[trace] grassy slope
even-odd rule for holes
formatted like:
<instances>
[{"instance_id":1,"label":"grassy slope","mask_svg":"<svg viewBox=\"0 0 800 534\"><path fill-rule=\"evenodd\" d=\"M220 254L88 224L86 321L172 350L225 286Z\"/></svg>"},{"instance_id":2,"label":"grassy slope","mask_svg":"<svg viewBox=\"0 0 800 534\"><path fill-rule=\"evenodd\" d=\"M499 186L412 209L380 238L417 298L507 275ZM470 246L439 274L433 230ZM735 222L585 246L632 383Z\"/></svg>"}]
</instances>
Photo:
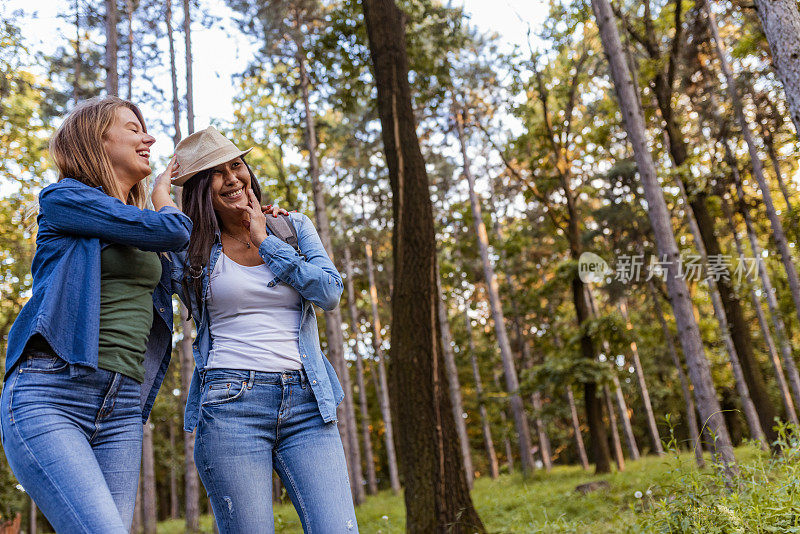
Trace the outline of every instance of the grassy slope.
<instances>
[{"instance_id":1,"label":"grassy slope","mask_svg":"<svg viewBox=\"0 0 800 534\"><path fill-rule=\"evenodd\" d=\"M687 468L693 468L693 456L687 453L677 458L669 456L663 458L651 457L628 463L624 472L601 476L594 476L574 466L556 466L550 474L539 473L525 481L519 474L503 475L496 481L485 478L476 480L473 499L488 530L492 533L574 532L579 533L618 533L635 526L637 511L647 500L646 492L649 488L657 495L662 493L661 487L670 483L670 474L679 464ZM404 533L404 507L402 498L385 491L370 498L357 511L360 532L364 534ZM302 533L298 517L290 503L275 507L276 533ZM575 486L594 480L606 480L611 488L582 495L575 491ZM183 521L159 523L159 532L168 534L183 532ZM746 462L756 454L750 446L737 450L737 459ZM211 518L205 515L201 524L205 532L210 532ZM635 496L637 491L645 495L644 500Z\"/></svg>"}]
</instances>

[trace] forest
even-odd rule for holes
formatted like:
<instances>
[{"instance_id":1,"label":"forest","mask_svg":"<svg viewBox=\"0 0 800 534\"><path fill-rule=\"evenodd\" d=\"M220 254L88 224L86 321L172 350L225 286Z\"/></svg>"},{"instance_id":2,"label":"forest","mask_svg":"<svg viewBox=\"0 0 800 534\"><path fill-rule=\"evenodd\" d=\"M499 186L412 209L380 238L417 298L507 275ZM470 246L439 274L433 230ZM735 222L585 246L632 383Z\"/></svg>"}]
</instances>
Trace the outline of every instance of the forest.
<instances>
[{"instance_id":1,"label":"forest","mask_svg":"<svg viewBox=\"0 0 800 534\"><path fill-rule=\"evenodd\" d=\"M163 152L206 124L197 123L194 93L205 81L193 75L193 47L224 20L254 46L245 68L233 76L232 114L211 117L214 125L242 148L255 147L247 158L269 202L309 215L346 285L338 309L318 312L322 347L347 393L336 414L361 532L788 532L800 529L800 421L800 278L798 274L800 224L800 4L794 0L547 0L541 23L529 24L525 46L501 47L499 35L479 29L460 4L438 0L59 0L57 17L70 29L53 52L39 50L23 36L27 13L0 8L0 344L4 360L9 329L31 294L37 193L57 178L47 145L54 131L77 102L97 95L117 95L139 104ZM194 435L183 431L183 410L193 368L193 324L175 296L172 363L144 432L139 493L132 532L211 532L210 506L193 461ZM50 532L49 525L0 456L0 532ZM276 475L274 485L278 532L300 532L296 517ZM168 164L165 157L153 165L154 177Z\"/></svg>"}]
</instances>

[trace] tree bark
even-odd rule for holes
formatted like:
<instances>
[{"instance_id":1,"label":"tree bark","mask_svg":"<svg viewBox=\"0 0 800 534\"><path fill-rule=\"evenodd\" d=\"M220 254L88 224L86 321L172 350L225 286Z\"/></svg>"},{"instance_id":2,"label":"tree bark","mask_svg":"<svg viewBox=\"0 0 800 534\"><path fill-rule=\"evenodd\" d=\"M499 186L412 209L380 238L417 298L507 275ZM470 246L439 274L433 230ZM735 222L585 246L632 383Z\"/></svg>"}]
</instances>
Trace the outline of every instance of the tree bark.
<instances>
[{"instance_id":1,"label":"tree bark","mask_svg":"<svg viewBox=\"0 0 800 534\"><path fill-rule=\"evenodd\" d=\"M624 471L625 467L625 462L622 449L616 417L614 413L614 408L609 389L607 385L603 385L603 395L606 405L606 410L608 414L615 462L617 466L618 471Z\"/></svg>"},{"instance_id":2,"label":"tree bark","mask_svg":"<svg viewBox=\"0 0 800 534\"><path fill-rule=\"evenodd\" d=\"M443 363L435 275L436 254L434 225L428 178L416 131L408 74L409 70L405 44L405 17L393 0L362 0L370 53L377 90L377 106L382 128L383 146L392 190L394 229L392 240L394 255L392 306L392 353L390 361L391 392L405 486L406 530L410 533L452 532L457 533L486 532L472 502L460 455Z\"/></svg>"},{"instance_id":3,"label":"tree bark","mask_svg":"<svg viewBox=\"0 0 800 534\"><path fill-rule=\"evenodd\" d=\"M663 193L658 182L654 163L648 149L645 125L637 86L631 76L613 17L609 0L592 0L592 5L598 24L604 49L609 61L616 92L629 140L633 147L638 169L647 201L648 212L659 253L674 266L679 259L679 254ZM730 477L736 474L735 459L729 435L717 399L703 347L698 326L693 315L691 302L685 280L681 279L675 269L668 269L666 278L668 291L676 320L681 341L702 415L717 438L716 449Z\"/></svg>"},{"instance_id":4,"label":"tree bark","mask_svg":"<svg viewBox=\"0 0 800 534\"><path fill-rule=\"evenodd\" d=\"M465 475L470 489L472 489L474 476L471 452L467 431L466 422L463 416L464 411L457 365L452 345L452 340L446 308L442 295L441 276L437 259L436 266L436 282L437 296L439 300L438 317L441 327L441 340L447 378L454 421L456 428L464 464Z\"/></svg>"},{"instance_id":5,"label":"tree bark","mask_svg":"<svg viewBox=\"0 0 800 534\"><path fill-rule=\"evenodd\" d=\"M570 411L573 434L576 445L576 449L581 465L584 470L589 470L590 466L586 452L580 427L580 423L573 394L572 387L568 385L565 389L566 389L567 398Z\"/></svg>"},{"instance_id":6,"label":"tree bark","mask_svg":"<svg viewBox=\"0 0 800 534\"><path fill-rule=\"evenodd\" d=\"M505 325L505 319L499 294L497 279L488 249L488 239L482 217L482 211L475 189L475 181L470 169L470 162L467 151L463 127L463 116L460 111L456 113L456 124L463 162L463 173L468 181L470 200L479 250L482 262L486 286L495 327L495 332L503 366L506 389L518 439L518 445L523 473L528 474L533 470L530 431L519 390L518 376Z\"/></svg>"},{"instance_id":7,"label":"tree bark","mask_svg":"<svg viewBox=\"0 0 800 534\"><path fill-rule=\"evenodd\" d=\"M140 474L137 486L137 493L134 507L134 511L130 533L133 534L137 534L141 533L143 529L142 504L142 494L143 492L141 472ZM37 531L31 528L31 532L35 532Z\"/></svg>"},{"instance_id":8,"label":"tree bark","mask_svg":"<svg viewBox=\"0 0 800 534\"><path fill-rule=\"evenodd\" d=\"M353 270L351 254L349 247L345 247L344 251L345 271L346 275L345 280L347 291L352 335L356 342L353 348L356 358L356 379L359 392L359 401L362 423L361 428L365 462L367 473L367 491L370 495L374 495L378 492L370 429L371 425L368 407L368 400L364 377L363 358L358 344L359 338L359 328L358 313L353 282Z\"/></svg>"},{"instance_id":9,"label":"tree bark","mask_svg":"<svg viewBox=\"0 0 800 534\"><path fill-rule=\"evenodd\" d=\"M469 354L470 356L473 378L475 382L476 393L481 421L482 434L487 455L490 477L495 480L499 475L499 466L491 432L491 429L485 404L483 387L472 334L472 326L468 311L468 307L465 301L465 309L464 311Z\"/></svg>"},{"instance_id":10,"label":"tree bark","mask_svg":"<svg viewBox=\"0 0 800 534\"><path fill-rule=\"evenodd\" d=\"M653 443L654 451L659 455L663 455L664 453L662 444L651 402L650 395L647 386L637 347L635 340L631 340L630 346L635 370L646 414L649 432ZM626 329L633 334L633 327L628 316L627 309L627 300L623 297L619 307L626 324Z\"/></svg>"},{"instance_id":11,"label":"tree bark","mask_svg":"<svg viewBox=\"0 0 800 534\"><path fill-rule=\"evenodd\" d=\"M81 94L80 85L80 80L82 67L81 46L80 48L81 39L80 28L81 30L80 19L80 11L79 0L75 0L75 27L76 31L74 49L74 53L75 55L73 65L74 70L73 91L73 103L75 106L79 102Z\"/></svg>"},{"instance_id":12,"label":"tree bark","mask_svg":"<svg viewBox=\"0 0 800 534\"><path fill-rule=\"evenodd\" d=\"M153 445L153 431L149 420L144 424L143 433L142 472L142 510L144 534L154 534L156 530L157 519L156 496L155 463Z\"/></svg>"},{"instance_id":13,"label":"tree bark","mask_svg":"<svg viewBox=\"0 0 800 534\"><path fill-rule=\"evenodd\" d=\"M726 81L726 88L733 107L736 119L748 147L752 168L752 173L758 184L762 194L762 200L773 231L772 237L778 249L786 272L787 278L798 319L800 319L800 280L792 258L782 223L775 209L771 193L766 181L761 160L750 125L745 117L742 102L726 55L725 46L719 35L715 16L708 3L703 1L703 7L707 17L708 25L714 39L717 56ZM772 0L773 7L780 3L776 0ZM767 2L761 2L758 7L762 7ZM798 108L793 108L793 118ZM796 5L794 13L798 13ZM795 40L800 37L795 35ZM795 58L795 64L799 63Z\"/></svg>"},{"instance_id":14,"label":"tree bark","mask_svg":"<svg viewBox=\"0 0 800 534\"><path fill-rule=\"evenodd\" d=\"M180 509L178 489L178 477L177 468L174 456L176 451L176 447L175 424L171 417L168 424L170 451L169 483L170 501L170 519L178 519L180 516Z\"/></svg>"},{"instance_id":15,"label":"tree bark","mask_svg":"<svg viewBox=\"0 0 800 534\"><path fill-rule=\"evenodd\" d=\"M126 97L129 101L132 100L132 85L134 65L133 54L133 42L134 38L133 25L133 13L135 9L134 3L130 0L126 0L128 29L128 56L127 61L128 65L127 80L127 95Z\"/></svg>"},{"instance_id":16,"label":"tree bark","mask_svg":"<svg viewBox=\"0 0 800 534\"><path fill-rule=\"evenodd\" d=\"M733 292L728 281L709 277L707 281L713 309L718 322L722 339L727 353L747 424L752 440L761 441L761 447L766 448L764 422L768 416L774 417L774 411L767 395L758 363L754 361L752 353L752 343L747 326L744 321L738 299ZM716 249L716 255L721 257L721 250L714 234L710 217L702 201L703 208L685 212L703 266L710 271L706 242ZM740 346L749 355L752 368L749 382L740 357ZM762 392L763 410L757 409L751 395L751 384ZM690 203L682 180L676 180L684 205ZM732 327L728 321L731 316L740 318L737 322L740 328ZM701 230L697 219L693 213L699 214L704 222L705 232ZM728 306L725 305L725 299L720 295L721 291L725 291L728 298ZM736 343L733 339L738 339L740 343Z\"/></svg>"},{"instance_id":17,"label":"tree bark","mask_svg":"<svg viewBox=\"0 0 800 534\"><path fill-rule=\"evenodd\" d=\"M400 492L399 474L395 447L393 418L389 396L389 390L383 348L383 341L381 331L381 324L378 309L378 300L372 256L372 246L366 242L365 249L370 290L369 288L372 315L373 337L373 346L378 367L378 377L380 385L378 392L379 404L385 427L384 437L392 491L396 494Z\"/></svg>"},{"instance_id":18,"label":"tree bark","mask_svg":"<svg viewBox=\"0 0 800 534\"><path fill-rule=\"evenodd\" d=\"M118 96L118 63L117 56L118 42L117 29L118 13L116 5L116 0L104 0L105 6L105 31L106 35L105 54L105 60L106 76L105 87L107 95L112 96Z\"/></svg>"},{"instance_id":19,"label":"tree bark","mask_svg":"<svg viewBox=\"0 0 800 534\"><path fill-rule=\"evenodd\" d=\"M690 443L694 453L697 465L701 469L705 467L696 414L696 409L688 379L685 374L684 370L673 341L672 334L666 322L657 293L653 285L652 278L646 282L656 316L663 332L665 345L677 372L680 384L685 406Z\"/></svg>"},{"instance_id":20,"label":"tree bark","mask_svg":"<svg viewBox=\"0 0 800 534\"><path fill-rule=\"evenodd\" d=\"M183 5L184 17L183 26L185 41L185 50L186 90L187 124L188 126L187 135L194 133L194 119L193 96L193 61L191 41L191 15L190 0L183 0Z\"/></svg>"},{"instance_id":21,"label":"tree bark","mask_svg":"<svg viewBox=\"0 0 800 534\"><path fill-rule=\"evenodd\" d=\"M797 3L793 0L755 0L756 9L772 53L772 61L780 79L783 84L791 117L797 132L800 136L800 14Z\"/></svg>"}]
</instances>

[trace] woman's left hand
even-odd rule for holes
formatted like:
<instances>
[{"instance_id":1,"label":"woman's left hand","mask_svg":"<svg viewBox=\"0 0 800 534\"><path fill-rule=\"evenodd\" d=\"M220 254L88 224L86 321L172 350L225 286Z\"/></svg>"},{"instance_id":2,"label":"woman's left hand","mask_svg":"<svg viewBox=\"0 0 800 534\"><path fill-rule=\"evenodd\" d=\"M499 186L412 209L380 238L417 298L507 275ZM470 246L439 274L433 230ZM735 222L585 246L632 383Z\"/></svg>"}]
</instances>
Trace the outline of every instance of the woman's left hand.
<instances>
[{"instance_id":1,"label":"woman's left hand","mask_svg":"<svg viewBox=\"0 0 800 534\"><path fill-rule=\"evenodd\" d=\"M255 247L259 247L261 243L267 238L266 227L266 216L258 202L258 200L252 190L253 189L247 188L248 205L244 206L237 206L243 213L242 225L250 231L250 240Z\"/></svg>"}]
</instances>

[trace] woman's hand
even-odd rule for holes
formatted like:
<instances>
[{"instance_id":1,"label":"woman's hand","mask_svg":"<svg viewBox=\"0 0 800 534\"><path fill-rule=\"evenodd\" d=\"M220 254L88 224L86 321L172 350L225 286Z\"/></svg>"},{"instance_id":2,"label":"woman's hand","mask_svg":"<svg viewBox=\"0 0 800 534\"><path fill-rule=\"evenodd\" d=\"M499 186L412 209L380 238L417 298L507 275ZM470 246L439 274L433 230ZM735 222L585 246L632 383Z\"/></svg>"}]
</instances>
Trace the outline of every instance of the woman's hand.
<instances>
[{"instance_id":1,"label":"woman's hand","mask_svg":"<svg viewBox=\"0 0 800 534\"><path fill-rule=\"evenodd\" d=\"M252 189L248 188L247 190L248 204L245 206L235 206L244 213L242 223L245 228L249 230L250 234L250 240L257 249L267 236L266 227L266 215L262 210Z\"/></svg>"},{"instance_id":2,"label":"woman's hand","mask_svg":"<svg viewBox=\"0 0 800 534\"><path fill-rule=\"evenodd\" d=\"M262 213L265 215L271 215L276 218L278 215L289 215L289 212L286 210L277 206L269 205L261 206Z\"/></svg>"},{"instance_id":3,"label":"woman's hand","mask_svg":"<svg viewBox=\"0 0 800 534\"><path fill-rule=\"evenodd\" d=\"M164 171L156 177L151 197L155 209L158 210L166 206L177 207L170 195L171 185L171 180L178 175L178 164L174 155Z\"/></svg>"}]
</instances>

